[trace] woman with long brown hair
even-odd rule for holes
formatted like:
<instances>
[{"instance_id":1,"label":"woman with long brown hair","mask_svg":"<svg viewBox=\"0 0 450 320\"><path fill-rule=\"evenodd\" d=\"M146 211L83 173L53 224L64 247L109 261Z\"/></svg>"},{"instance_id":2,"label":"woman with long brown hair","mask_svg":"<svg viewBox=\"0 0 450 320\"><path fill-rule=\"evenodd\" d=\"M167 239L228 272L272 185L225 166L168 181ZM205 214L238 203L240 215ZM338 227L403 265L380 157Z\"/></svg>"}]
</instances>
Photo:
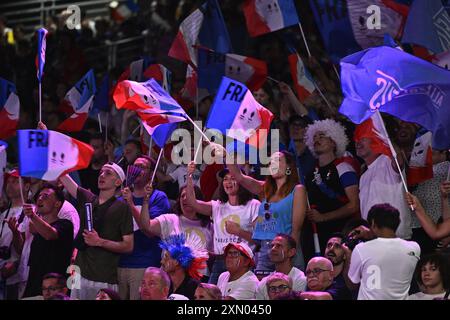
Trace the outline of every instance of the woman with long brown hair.
<instances>
[{"instance_id":1,"label":"woman with long brown hair","mask_svg":"<svg viewBox=\"0 0 450 320\"><path fill-rule=\"evenodd\" d=\"M300 231L302 227L305 216L306 206L306 192L304 186L300 184L294 156L286 150L272 154L269 167L270 175L267 175L265 181L257 180L249 176L242 174L237 165L227 165L230 171L240 185L254 194L262 196L263 200L259 209L255 227L253 233L252 238L260 243L261 247L257 255L257 260L256 271L274 271L274 266L269 257L269 253L271 246L271 242L278 233L282 233L291 235L300 247L299 243ZM294 265L298 267L303 267L303 258L298 253Z\"/></svg>"}]
</instances>

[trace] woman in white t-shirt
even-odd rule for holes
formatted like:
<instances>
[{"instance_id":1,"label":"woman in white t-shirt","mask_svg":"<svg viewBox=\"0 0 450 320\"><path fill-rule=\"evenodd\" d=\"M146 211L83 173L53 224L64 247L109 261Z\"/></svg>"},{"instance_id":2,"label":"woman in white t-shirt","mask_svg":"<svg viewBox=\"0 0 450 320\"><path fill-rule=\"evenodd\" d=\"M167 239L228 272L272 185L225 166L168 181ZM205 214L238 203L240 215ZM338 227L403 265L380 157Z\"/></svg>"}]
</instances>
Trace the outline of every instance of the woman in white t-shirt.
<instances>
[{"instance_id":1,"label":"woman in white t-shirt","mask_svg":"<svg viewBox=\"0 0 450 320\"><path fill-rule=\"evenodd\" d=\"M441 254L437 253L423 257L417 264L415 274L417 283L422 291L409 296L407 300L440 300L444 298L446 294L446 291L450 291L450 266L445 256Z\"/></svg>"},{"instance_id":2,"label":"woman in white t-shirt","mask_svg":"<svg viewBox=\"0 0 450 320\"><path fill-rule=\"evenodd\" d=\"M188 204L201 214L211 217L213 221L214 237L214 254L215 258L209 281L211 283L216 284L220 274L226 271L224 259L224 248L230 243L237 243L244 242L247 244L252 241L252 235L253 227L257 220L260 202L253 198L252 194L246 189L241 187L227 169L220 170L219 175L223 180L219 187L219 200L214 200L205 202L195 196L193 186L194 186L191 174L195 169L195 163L191 162L188 166L187 195Z\"/></svg>"},{"instance_id":3,"label":"woman in white t-shirt","mask_svg":"<svg viewBox=\"0 0 450 320\"><path fill-rule=\"evenodd\" d=\"M169 236L184 233L188 235L192 233L196 234L200 239L205 248L208 252L212 252L212 232L211 223L209 218L199 214L194 208L187 203L186 194L186 186L181 189L174 209L175 213L171 213L163 214L154 219L150 219L148 212L149 199L154 189L148 184L145 188L146 194L144 197L139 222L138 220L138 225L141 231L149 237L157 236L164 240ZM199 187L195 186L195 195L200 198L204 198Z\"/></svg>"}]
</instances>

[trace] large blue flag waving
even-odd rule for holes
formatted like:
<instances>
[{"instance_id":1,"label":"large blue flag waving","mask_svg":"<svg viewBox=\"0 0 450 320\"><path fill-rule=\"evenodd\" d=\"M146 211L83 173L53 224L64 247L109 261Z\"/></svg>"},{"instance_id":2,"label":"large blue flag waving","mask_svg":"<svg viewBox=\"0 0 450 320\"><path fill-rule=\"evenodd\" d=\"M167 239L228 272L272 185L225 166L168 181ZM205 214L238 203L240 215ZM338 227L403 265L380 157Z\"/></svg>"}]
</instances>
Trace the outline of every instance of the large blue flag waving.
<instances>
[{"instance_id":1,"label":"large blue flag waving","mask_svg":"<svg viewBox=\"0 0 450 320\"><path fill-rule=\"evenodd\" d=\"M417 123L433 132L433 147L439 149L450 149L450 71L394 48L383 46L362 51L349 56L341 60L341 80L342 88L345 98L340 108L340 112L349 117L354 123L360 123L368 118L377 110L388 113L405 121Z\"/></svg>"}]
</instances>

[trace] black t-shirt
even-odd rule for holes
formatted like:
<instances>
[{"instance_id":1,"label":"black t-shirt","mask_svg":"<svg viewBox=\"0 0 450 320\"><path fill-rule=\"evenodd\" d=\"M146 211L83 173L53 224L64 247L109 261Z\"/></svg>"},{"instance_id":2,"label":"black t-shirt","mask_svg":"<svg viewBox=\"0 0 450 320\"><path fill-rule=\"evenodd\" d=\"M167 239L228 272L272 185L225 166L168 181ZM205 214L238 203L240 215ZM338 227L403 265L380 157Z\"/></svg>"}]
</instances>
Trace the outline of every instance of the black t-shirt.
<instances>
[{"instance_id":1,"label":"black t-shirt","mask_svg":"<svg viewBox=\"0 0 450 320\"><path fill-rule=\"evenodd\" d=\"M133 234L133 223L131 211L126 203L114 197L112 197L104 203L100 205L98 201L98 196L82 188L78 188L77 193L78 211L80 218L80 229L76 241L77 243L84 242L82 234L87 227L85 203L90 202L93 207L93 227L101 239L119 242L123 240L123 236ZM91 281L107 283L113 284L117 284L117 271L120 254L109 251L99 247L90 247L86 245L81 247L78 253L75 264L79 266L81 271L81 276Z\"/></svg>"},{"instance_id":2,"label":"black t-shirt","mask_svg":"<svg viewBox=\"0 0 450 320\"><path fill-rule=\"evenodd\" d=\"M38 233L35 234L31 244L29 260L28 264L30 268L28 281L25 296L32 296L41 295L42 278L45 274L53 272L65 275L70 262L73 249L73 225L71 221L64 219L59 219L50 225L58 231L58 238L55 240L47 240Z\"/></svg>"},{"instance_id":3,"label":"black t-shirt","mask_svg":"<svg viewBox=\"0 0 450 320\"><path fill-rule=\"evenodd\" d=\"M335 278L331 286L326 290L325 291L329 293L333 298L333 300L350 300L354 299L354 296L347 286L346 286L344 278L341 273L336 277Z\"/></svg>"},{"instance_id":4,"label":"black t-shirt","mask_svg":"<svg viewBox=\"0 0 450 320\"><path fill-rule=\"evenodd\" d=\"M173 293L175 294L179 294L185 296L190 300L194 300L194 298L195 292L200 282L199 281L194 279L189 276L186 276L182 283L180 285L174 293L172 287L172 285L170 290L169 295Z\"/></svg>"}]
</instances>

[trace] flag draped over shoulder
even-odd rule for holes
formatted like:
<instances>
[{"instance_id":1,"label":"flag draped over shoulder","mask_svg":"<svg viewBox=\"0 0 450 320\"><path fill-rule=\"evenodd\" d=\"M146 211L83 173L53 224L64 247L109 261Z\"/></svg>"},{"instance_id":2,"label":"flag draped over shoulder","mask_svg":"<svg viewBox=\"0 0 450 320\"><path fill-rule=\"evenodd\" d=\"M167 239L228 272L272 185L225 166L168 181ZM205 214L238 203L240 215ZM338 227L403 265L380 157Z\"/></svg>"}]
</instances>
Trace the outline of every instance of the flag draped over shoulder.
<instances>
[{"instance_id":1,"label":"flag draped over shoulder","mask_svg":"<svg viewBox=\"0 0 450 320\"><path fill-rule=\"evenodd\" d=\"M439 149L448 149L450 145L450 72L440 67L397 49L383 46L359 52L342 59L341 64L341 85L345 97L339 111L356 123L360 123L369 118L375 110L388 113L405 121L417 123L429 130L433 133L433 147Z\"/></svg>"},{"instance_id":2,"label":"flag draped over shoulder","mask_svg":"<svg viewBox=\"0 0 450 320\"><path fill-rule=\"evenodd\" d=\"M20 109L20 104L15 85L13 83L6 80L0 77L0 139L6 139L14 135L16 131L18 125Z\"/></svg>"},{"instance_id":3,"label":"flag draped over shoulder","mask_svg":"<svg viewBox=\"0 0 450 320\"><path fill-rule=\"evenodd\" d=\"M434 53L440 53L450 49L450 17L449 15L443 6L441 0L415 0L411 6L409 15L406 24L402 41L402 43L408 43L422 46L430 50Z\"/></svg>"},{"instance_id":4,"label":"flag draped over shoulder","mask_svg":"<svg viewBox=\"0 0 450 320\"><path fill-rule=\"evenodd\" d=\"M182 107L153 79L148 80L148 81L140 83L126 80L121 82L117 85L113 95L116 106L119 109L127 109L136 111L139 117L150 127L154 127L160 124L178 122L186 120L186 114Z\"/></svg>"},{"instance_id":5,"label":"flag draped over shoulder","mask_svg":"<svg viewBox=\"0 0 450 320\"><path fill-rule=\"evenodd\" d=\"M210 110L206 124L207 128L215 129L232 138L255 147L262 147L266 145L268 131L272 120L274 116L271 112L259 104L254 98L246 86L238 81L223 77L221 85Z\"/></svg>"},{"instance_id":6,"label":"flag draped over shoulder","mask_svg":"<svg viewBox=\"0 0 450 320\"><path fill-rule=\"evenodd\" d=\"M254 37L282 29L299 23L299 19L297 13L295 5L293 0L246 0L244 3L243 9L246 21L247 29L251 37Z\"/></svg>"},{"instance_id":7,"label":"flag draped over shoulder","mask_svg":"<svg viewBox=\"0 0 450 320\"><path fill-rule=\"evenodd\" d=\"M58 132L47 130L18 130L18 140L19 168L20 176L28 177L32 177L48 181L52 181L64 174L88 167L90 163L93 153L93 149L91 146Z\"/></svg>"},{"instance_id":8,"label":"flag draped over shoulder","mask_svg":"<svg viewBox=\"0 0 450 320\"><path fill-rule=\"evenodd\" d=\"M265 83L267 76L267 65L264 61L252 58L234 54L225 54L217 53L206 48L198 48L198 86L201 88L206 88L212 94L216 93L220 85L223 76L236 80L245 84L251 91L258 90Z\"/></svg>"},{"instance_id":9,"label":"flag draped over shoulder","mask_svg":"<svg viewBox=\"0 0 450 320\"><path fill-rule=\"evenodd\" d=\"M66 109L70 110L70 116L57 127L57 131L74 132L81 131L88 117L88 114L94 103L94 97L96 93L96 89L95 76L92 69L91 69L69 90L64 99L64 104L66 105Z\"/></svg>"}]
</instances>

